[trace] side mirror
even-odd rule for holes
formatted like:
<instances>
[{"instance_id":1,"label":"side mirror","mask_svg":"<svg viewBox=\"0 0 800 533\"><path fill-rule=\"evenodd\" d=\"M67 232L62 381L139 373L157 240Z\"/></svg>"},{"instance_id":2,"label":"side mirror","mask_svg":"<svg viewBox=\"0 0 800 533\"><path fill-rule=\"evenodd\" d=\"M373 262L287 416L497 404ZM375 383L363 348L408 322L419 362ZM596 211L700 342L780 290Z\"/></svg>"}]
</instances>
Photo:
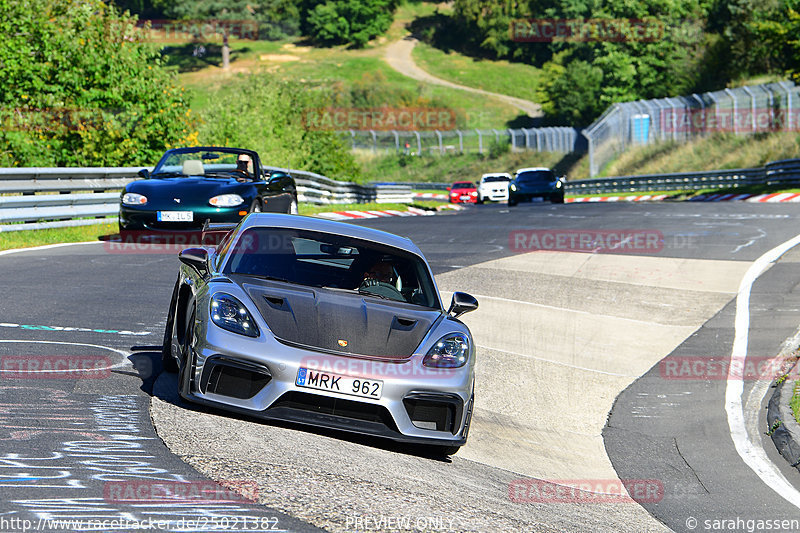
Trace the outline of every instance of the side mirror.
<instances>
[{"instance_id":1,"label":"side mirror","mask_svg":"<svg viewBox=\"0 0 800 533\"><path fill-rule=\"evenodd\" d=\"M448 310L448 314L449 314L456 318L468 312L473 311L478 308L478 301L472 296L463 292L454 292L452 298L451 306Z\"/></svg>"},{"instance_id":2,"label":"side mirror","mask_svg":"<svg viewBox=\"0 0 800 533\"><path fill-rule=\"evenodd\" d=\"M446 188L447 191L451 191L452 189L453 188L449 186L447 187Z\"/></svg>"},{"instance_id":3,"label":"side mirror","mask_svg":"<svg viewBox=\"0 0 800 533\"><path fill-rule=\"evenodd\" d=\"M184 264L194 269L203 276L207 275L208 271L208 253L206 249L202 248L187 248L179 253L179 260Z\"/></svg>"},{"instance_id":4,"label":"side mirror","mask_svg":"<svg viewBox=\"0 0 800 533\"><path fill-rule=\"evenodd\" d=\"M142 169L137 172L137 175L144 179L149 179L150 175L150 173L148 169Z\"/></svg>"}]
</instances>

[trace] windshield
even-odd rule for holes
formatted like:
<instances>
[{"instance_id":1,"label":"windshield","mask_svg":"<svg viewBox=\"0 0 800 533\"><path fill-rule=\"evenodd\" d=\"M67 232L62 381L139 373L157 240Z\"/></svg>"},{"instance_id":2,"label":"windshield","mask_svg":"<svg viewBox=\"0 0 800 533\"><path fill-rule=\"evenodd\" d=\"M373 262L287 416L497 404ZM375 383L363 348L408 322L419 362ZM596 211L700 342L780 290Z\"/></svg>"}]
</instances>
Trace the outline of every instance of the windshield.
<instances>
[{"instance_id":1,"label":"windshield","mask_svg":"<svg viewBox=\"0 0 800 533\"><path fill-rule=\"evenodd\" d=\"M538 170L536 171L524 171L517 175L516 180L517 182L528 183L538 183L551 182L556 180L555 175L551 170Z\"/></svg>"},{"instance_id":2,"label":"windshield","mask_svg":"<svg viewBox=\"0 0 800 533\"><path fill-rule=\"evenodd\" d=\"M250 228L243 233L230 253L223 272L229 275L245 275L305 286L337 289L355 294L403 302L438 309L439 304L428 268L420 257L396 248L333 234L285 228Z\"/></svg>"},{"instance_id":3,"label":"windshield","mask_svg":"<svg viewBox=\"0 0 800 533\"><path fill-rule=\"evenodd\" d=\"M494 182L506 182L510 181L510 178L506 176L487 176L489 177L485 177L481 180L485 183Z\"/></svg>"},{"instance_id":4,"label":"windshield","mask_svg":"<svg viewBox=\"0 0 800 533\"><path fill-rule=\"evenodd\" d=\"M452 188L455 189L465 189L472 188L476 187L470 182L457 182L453 184Z\"/></svg>"},{"instance_id":5,"label":"windshield","mask_svg":"<svg viewBox=\"0 0 800 533\"><path fill-rule=\"evenodd\" d=\"M229 177L253 177L254 166L251 156L244 152L231 152L211 150L197 150L188 152L175 152L167 154L154 170L152 174L168 175L172 177L192 176Z\"/></svg>"}]
</instances>

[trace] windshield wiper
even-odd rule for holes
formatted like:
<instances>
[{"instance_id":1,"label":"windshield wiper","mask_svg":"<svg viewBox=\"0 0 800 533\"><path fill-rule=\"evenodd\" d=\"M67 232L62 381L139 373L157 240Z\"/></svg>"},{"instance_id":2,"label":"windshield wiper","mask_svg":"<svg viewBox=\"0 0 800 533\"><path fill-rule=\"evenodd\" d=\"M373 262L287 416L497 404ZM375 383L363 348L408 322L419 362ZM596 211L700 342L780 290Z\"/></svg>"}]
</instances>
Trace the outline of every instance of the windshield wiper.
<instances>
[{"instance_id":1,"label":"windshield wiper","mask_svg":"<svg viewBox=\"0 0 800 533\"><path fill-rule=\"evenodd\" d=\"M276 281L286 283L297 284L284 278L273 276L247 273L235 272L230 273L232 274L246 276L271 281Z\"/></svg>"}]
</instances>

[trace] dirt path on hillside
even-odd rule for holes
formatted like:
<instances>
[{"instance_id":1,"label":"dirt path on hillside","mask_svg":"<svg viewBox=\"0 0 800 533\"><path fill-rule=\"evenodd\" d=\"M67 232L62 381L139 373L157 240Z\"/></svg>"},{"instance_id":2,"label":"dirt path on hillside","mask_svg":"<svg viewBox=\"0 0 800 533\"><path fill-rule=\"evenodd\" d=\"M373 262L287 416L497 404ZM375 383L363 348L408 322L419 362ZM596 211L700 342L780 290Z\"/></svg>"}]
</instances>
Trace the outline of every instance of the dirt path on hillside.
<instances>
[{"instance_id":1,"label":"dirt path on hillside","mask_svg":"<svg viewBox=\"0 0 800 533\"><path fill-rule=\"evenodd\" d=\"M484 95L504 102L513 106L532 118L542 116L541 106L531 101L461 85L433 76L419 67L413 60L412 51L418 40L412 36L408 36L387 46L384 58L391 67L405 76L412 78L421 82L434 84Z\"/></svg>"}]
</instances>

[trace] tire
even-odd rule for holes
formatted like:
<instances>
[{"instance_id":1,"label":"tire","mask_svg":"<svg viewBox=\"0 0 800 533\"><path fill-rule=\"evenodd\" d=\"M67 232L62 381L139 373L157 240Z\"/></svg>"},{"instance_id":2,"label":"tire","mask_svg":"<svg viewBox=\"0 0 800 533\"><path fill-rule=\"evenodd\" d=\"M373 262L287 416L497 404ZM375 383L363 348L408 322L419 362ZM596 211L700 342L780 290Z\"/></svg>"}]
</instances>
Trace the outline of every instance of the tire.
<instances>
[{"instance_id":1,"label":"tire","mask_svg":"<svg viewBox=\"0 0 800 533\"><path fill-rule=\"evenodd\" d=\"M556 204L563 204L564 202L564 195L562 194L558 194L551 196L551 203Z\"/></svg>"},{"instance_id":2,"label":"tire","mask_svg":"<svg viewBox=\"0 0 800 533\"><path fill-rule=\"evenodd\" d=\"M172 297L163 339L161 355L162 367L167 373L178 373L179 367L175 359L172 355L171 345L174 326L175 308L177 298L178 282L176 282Z\"/></svg>"},{"instance_id":3,"label":"tire","mask_svg":"<svg viewBox=\"0 0 800 533\"><path fill-rule=\"evenodd\" d=\"M478 197L477 202L477 204L483 204L485 200L481 197Z\"/></svg>"},{"instance_id":4,"label":"tire","mask_svg":"<svg viewBox=\"0 0 800 533\"><path fill-rule=\"evenodd\" d=\"M289 206L287 210L287 214L292 214L296 215L299 214L298 207L298 205L296 197L292 197L292 199Z\"/></svg>"},{"instance_id":5,"label":"tire","mask_svg":"<svg viewBox=\"0 0 800 533\"><path fill-rule=\"evenodd\" d=\"M192 379L194 363L191 346L194 329L195 317L195 311L194 308L186 325L186 330L181 348L181 355L182 363L180 367L178 377L179 391L183 395L191 394L192 390Z\"/></svg>"},{"instance_id":6,"label":"tire","mask_svg":"<svg viewBox=\"0 0 800 533\"><path fill-rule=\"evenodd\" d=\"M250 213L257 213L262 212L262 208L260 199L256 198L252 203L249 210Z\"/></svg>"},{"instance_id":7,"label":"tire","mask_svg":"<svg viewBox=\"0 0 800 533\"><path fill-rule=\"evenodd\" d=\"M508 206L511 207L516 206L518 202L515 198L513 198L509 197L508 202Z\"/></svg>"}]
</instances>

